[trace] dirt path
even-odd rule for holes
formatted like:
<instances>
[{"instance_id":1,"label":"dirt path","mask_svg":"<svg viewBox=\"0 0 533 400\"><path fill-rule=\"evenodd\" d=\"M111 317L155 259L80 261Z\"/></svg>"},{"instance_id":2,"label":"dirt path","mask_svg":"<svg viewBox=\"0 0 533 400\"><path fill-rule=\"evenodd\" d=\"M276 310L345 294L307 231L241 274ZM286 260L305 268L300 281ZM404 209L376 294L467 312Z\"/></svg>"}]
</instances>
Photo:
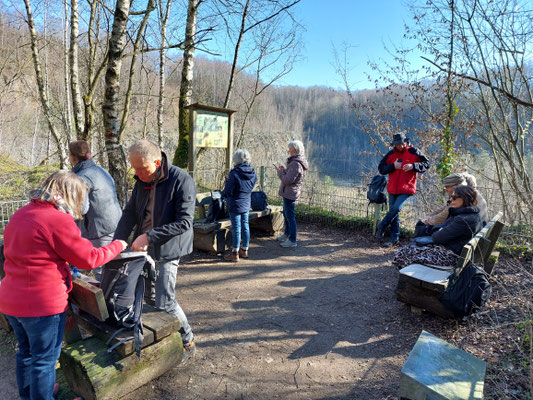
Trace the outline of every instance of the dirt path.
<instances>
[{"instance_id":1,"label":"dirt path","mask_svg":"<svg viewBox=\"0 0 533 400\"><path fill-rule=\"evenodd\" d=\"M389 264L390 252L356 234L300 224L299 248L283 249L269 237L253 238L249 259L235 264L227 263L205 253L196 254L181 267L178 277L178 298L192 324L200 352L191 365L173 370L127 397L134 400L149 399L343 399L379 399L397 395L400 370L418 334L413 332L403 332L398 314L408 313L408 308L396 301L393 292L398 274Z\"/></svg>"},{"instance_id":2,"label":"dirt path","mask_svg":"<svg viewBox=\"0 0 533 400\"><path fill-rule=\"evenodd\" d=\"M178 298L193 327L199 352L189 366L176 368L124 398L133 400L216 399L394 399L398 394L400 371L425 322L434 323L434 318L429 316L414 324L408 307L395 300L394 291L398 272L390 265L391 251L380 247L370 239L359 234L299 223L299 248L283 249L271 237L253 237L249 259L232 265L206 253L196 253L183 263L178 274ZM4 343L0 356L3 367L0 371L0 380L4 389L2 399L16 398L13 351L6 350Z\"/></svg>"}]
</instances>

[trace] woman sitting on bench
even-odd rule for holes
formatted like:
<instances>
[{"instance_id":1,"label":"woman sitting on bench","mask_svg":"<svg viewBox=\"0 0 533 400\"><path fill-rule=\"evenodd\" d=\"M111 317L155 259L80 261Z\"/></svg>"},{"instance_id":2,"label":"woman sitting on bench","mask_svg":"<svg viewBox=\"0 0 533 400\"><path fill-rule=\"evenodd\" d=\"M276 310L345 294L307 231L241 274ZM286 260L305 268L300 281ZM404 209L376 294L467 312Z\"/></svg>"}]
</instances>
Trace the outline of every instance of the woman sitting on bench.
<instances>
[{"instance_id":1,"label":"woman sitting on bench","mask_svg":"<svg viewBox=\"0 0 533 400\"><path fill-rule=\"evenodd\" d=\"M449 214L442 227L430 236L415 239L412 243L399 249L394 255L393 264L400 269L411 264L416 264L446 266L455 266L464 245L481 230L483 225L480 215L480 210L477 204L477 193L475 189L469 186L456 186L450 199L451 199Z\"/></svg>"},{"instance_id":2,"label":"woman sitting on bench","mask_svg":"<svg viewBox=\"0 0 533 400\"><path fill-rule=\"evenodd\" d=\"M488 218L487 203L481 194L477 189L476 177L468 173L464 172L462 173L453 173L445 177L443 183L446 192L450 197L453 193L454 189L458 186L468 185L476 190L477 198L477 205L480 210L480 214L483 224L488 223ZM446 203L429 214L416 223L414 237L429 236L438 228L434 228L443 224L448 216L451 205L451 198Z\"/></svg>"}]
</instances>

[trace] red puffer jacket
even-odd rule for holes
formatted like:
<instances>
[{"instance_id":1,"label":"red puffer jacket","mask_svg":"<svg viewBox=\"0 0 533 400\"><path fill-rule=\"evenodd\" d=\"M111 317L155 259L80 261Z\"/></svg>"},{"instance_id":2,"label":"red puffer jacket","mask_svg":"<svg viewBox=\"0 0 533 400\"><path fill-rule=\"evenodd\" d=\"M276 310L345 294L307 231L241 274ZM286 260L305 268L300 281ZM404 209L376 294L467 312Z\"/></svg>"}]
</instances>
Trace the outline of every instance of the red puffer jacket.
<instances>
[{"instance_id":1,"label":"red puffer jacket","mask_svg":"<svg viewBox=\"0 0 533 400\"><path fill-rule=\"evenodd\" d=\"M424 173L429 167L429 159L416 148L408 145L403 152L398 152L395 148L387 153L380 162L378 169L381 174L389 174L389 179L387 187L388 193L396 195L401 194L408 194L413 195L416 191L416 185L417 173ZM396 170L393 163L398 159L402 159L402 168ZM405 164L413 164L413 169L407 172L402 169Z\"/></svg>"},{"instance_id":2,"label":"red puffer jacket","mask_svg":"<svg viewBox=\"0 0 533 400\"><path fill-rule=\"evenodd\" d=\"M22 317L34 317L54 315L66 311L68 303L68 293L72 287L72 280L70 272L69 263L83 269L92 269L104 264L116 257L122 250L122 244L117 240L108 245L100 248L94 248L90 242L82 237L79 229L70 215L58 210L50 203L34 199L31 203L20 209L13 215L4 231L5 276L0 285L0 312L11 316Z\"/></svg>"}]
</instances>

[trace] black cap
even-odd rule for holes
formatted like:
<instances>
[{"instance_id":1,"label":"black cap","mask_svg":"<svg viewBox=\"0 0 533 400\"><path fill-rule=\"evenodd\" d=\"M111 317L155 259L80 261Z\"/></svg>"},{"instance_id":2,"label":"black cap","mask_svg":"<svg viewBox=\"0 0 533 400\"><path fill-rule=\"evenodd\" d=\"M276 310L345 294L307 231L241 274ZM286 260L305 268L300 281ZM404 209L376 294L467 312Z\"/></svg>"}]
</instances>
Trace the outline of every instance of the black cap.
<instances>
[{"instance_id":1,"label":"black cap","mask_svg":"<svg viewBox=\"0 0 533 400\"><path fill-rule=\"evenodd\" d=\"M399 134L394 134L393 137L391 144L393 146L397 144L408 142L410 142L409 141L408 137L407 139L404 133L397 133Z\"/></svg>"}]
</instances>

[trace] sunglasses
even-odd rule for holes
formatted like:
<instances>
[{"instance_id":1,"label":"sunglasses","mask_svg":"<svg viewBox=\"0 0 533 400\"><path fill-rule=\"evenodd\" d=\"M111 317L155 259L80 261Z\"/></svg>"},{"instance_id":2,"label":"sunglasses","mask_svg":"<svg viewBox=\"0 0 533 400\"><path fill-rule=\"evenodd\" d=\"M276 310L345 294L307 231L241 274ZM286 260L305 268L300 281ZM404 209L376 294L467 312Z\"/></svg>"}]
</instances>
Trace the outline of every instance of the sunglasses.
<instances>
[{"instance_id":1,"label":"sunglasses","mask_svg":"<svg viewBox=\"0 0 533 400\"><path fill-rule=\"evenodd\" d=\"M461 197L455 194L453 194L450 196L451 200L455 200L459 198L461 198Z\"/></svg>"}]
</instances>

